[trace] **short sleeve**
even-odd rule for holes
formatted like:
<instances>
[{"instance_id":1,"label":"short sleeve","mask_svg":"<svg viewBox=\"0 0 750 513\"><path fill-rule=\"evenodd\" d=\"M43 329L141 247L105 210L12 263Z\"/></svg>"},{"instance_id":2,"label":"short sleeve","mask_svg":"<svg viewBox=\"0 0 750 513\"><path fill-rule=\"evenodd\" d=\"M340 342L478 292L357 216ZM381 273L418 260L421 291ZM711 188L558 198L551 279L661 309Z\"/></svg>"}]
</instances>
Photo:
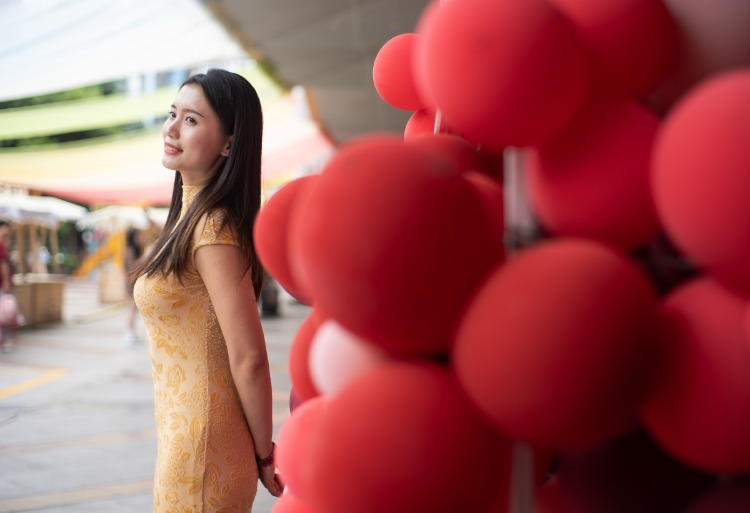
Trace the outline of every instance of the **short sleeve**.
<instances>
[{"instance_id":1,"label":"short sleeve","mask_svg":"<svg viewBox=\"0 0 750 513\"><path fill-rule=\"evenodd\" d=\"M224 223L225 217L225 212L216 210L205 214L197 224L193 239L194 242L192 250L193 254L200 247L211 245L228 245L239 246L237 239L231 227L228 223Z\"/></svg>"}]
</instances>

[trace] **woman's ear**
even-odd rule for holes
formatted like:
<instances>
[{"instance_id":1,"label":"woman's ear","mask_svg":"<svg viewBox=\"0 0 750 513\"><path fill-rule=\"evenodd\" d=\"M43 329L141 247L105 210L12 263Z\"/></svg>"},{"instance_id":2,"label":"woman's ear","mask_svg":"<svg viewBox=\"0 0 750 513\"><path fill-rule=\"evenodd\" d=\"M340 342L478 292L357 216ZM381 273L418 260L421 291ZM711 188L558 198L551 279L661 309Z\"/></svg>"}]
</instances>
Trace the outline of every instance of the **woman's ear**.
<instances>
[{"instance_id":1,"label":"woman's ear","mask_svg":"<svg viewBox=\"0 0 750 513\"><path fill-rule=\"evenodd\" d=\"M232 141L233 137L230 136L221 152L222 157L223 156L228 157L232 143Z\"/></svg>"}]
</instances>

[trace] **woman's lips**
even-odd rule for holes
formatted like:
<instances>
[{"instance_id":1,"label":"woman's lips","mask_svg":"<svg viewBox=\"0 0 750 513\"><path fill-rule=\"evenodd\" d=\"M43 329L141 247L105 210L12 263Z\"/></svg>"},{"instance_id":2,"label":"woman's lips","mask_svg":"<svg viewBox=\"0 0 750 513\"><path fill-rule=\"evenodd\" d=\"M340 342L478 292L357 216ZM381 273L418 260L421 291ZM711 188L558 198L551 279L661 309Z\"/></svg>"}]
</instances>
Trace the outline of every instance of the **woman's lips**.
<instances>
[{"instance_id":1,"label":"woman's lips","mask_svg":"<svg viewBox=\"0 0 750 513\"><path fill-rule=\"evenodd\" d=\"M174 146L167 143L165 143L164 148L164 152L169 155L174 155L182 151L182 150Z\"/></svg>"}]
</instances>

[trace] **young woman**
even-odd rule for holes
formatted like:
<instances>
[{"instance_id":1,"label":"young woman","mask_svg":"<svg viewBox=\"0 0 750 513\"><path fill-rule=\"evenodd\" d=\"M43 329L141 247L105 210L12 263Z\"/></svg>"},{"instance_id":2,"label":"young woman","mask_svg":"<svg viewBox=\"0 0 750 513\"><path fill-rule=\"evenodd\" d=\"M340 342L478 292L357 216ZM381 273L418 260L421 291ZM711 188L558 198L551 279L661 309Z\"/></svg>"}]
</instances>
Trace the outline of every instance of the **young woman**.
<instances>
[{"instance_id":1,"label":"young woman","mask_svg":"<svg viewBox=\"0 0 750 513\"><path fill-rule=\"evenodd\" d=\"M147 327L154 382L157 437L154 512L190 511L194 513L226 511L249 512L255 498L258 478L274 497L280 495L283 488L276 475L272 437L271 382L265 342L256 302L261 289L263 272L253 246L253 223L260 204L260 171L262 128L262 110L255 90L242 76L217 69L190 77L179 91L162 131L164 141L163 166L176 171L172 199L165 228L146 261L136 271L135 299Z\"/></svg>"}]
</instances>

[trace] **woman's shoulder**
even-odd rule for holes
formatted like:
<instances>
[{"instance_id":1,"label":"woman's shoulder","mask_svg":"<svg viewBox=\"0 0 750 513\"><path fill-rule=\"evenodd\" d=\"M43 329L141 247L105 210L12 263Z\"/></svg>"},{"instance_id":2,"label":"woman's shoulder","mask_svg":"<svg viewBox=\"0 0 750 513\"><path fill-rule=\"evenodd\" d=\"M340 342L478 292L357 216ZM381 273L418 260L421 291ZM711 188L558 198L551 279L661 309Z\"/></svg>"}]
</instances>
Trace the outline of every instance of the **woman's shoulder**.
<instances>
[{"instance_id":1,"label":"woman's shoulder","mask_svg":"<svg viewBox=\"0 0 750 513\"><path fill-rule=\"evenodd\" d=\"M238 245L235 229L231 221L225 208L217 208L209 211L202 215L197 224L194 234L194 245L196 248L201 246L215 244L225 244Z\"/></svg>"}]
</instances>

